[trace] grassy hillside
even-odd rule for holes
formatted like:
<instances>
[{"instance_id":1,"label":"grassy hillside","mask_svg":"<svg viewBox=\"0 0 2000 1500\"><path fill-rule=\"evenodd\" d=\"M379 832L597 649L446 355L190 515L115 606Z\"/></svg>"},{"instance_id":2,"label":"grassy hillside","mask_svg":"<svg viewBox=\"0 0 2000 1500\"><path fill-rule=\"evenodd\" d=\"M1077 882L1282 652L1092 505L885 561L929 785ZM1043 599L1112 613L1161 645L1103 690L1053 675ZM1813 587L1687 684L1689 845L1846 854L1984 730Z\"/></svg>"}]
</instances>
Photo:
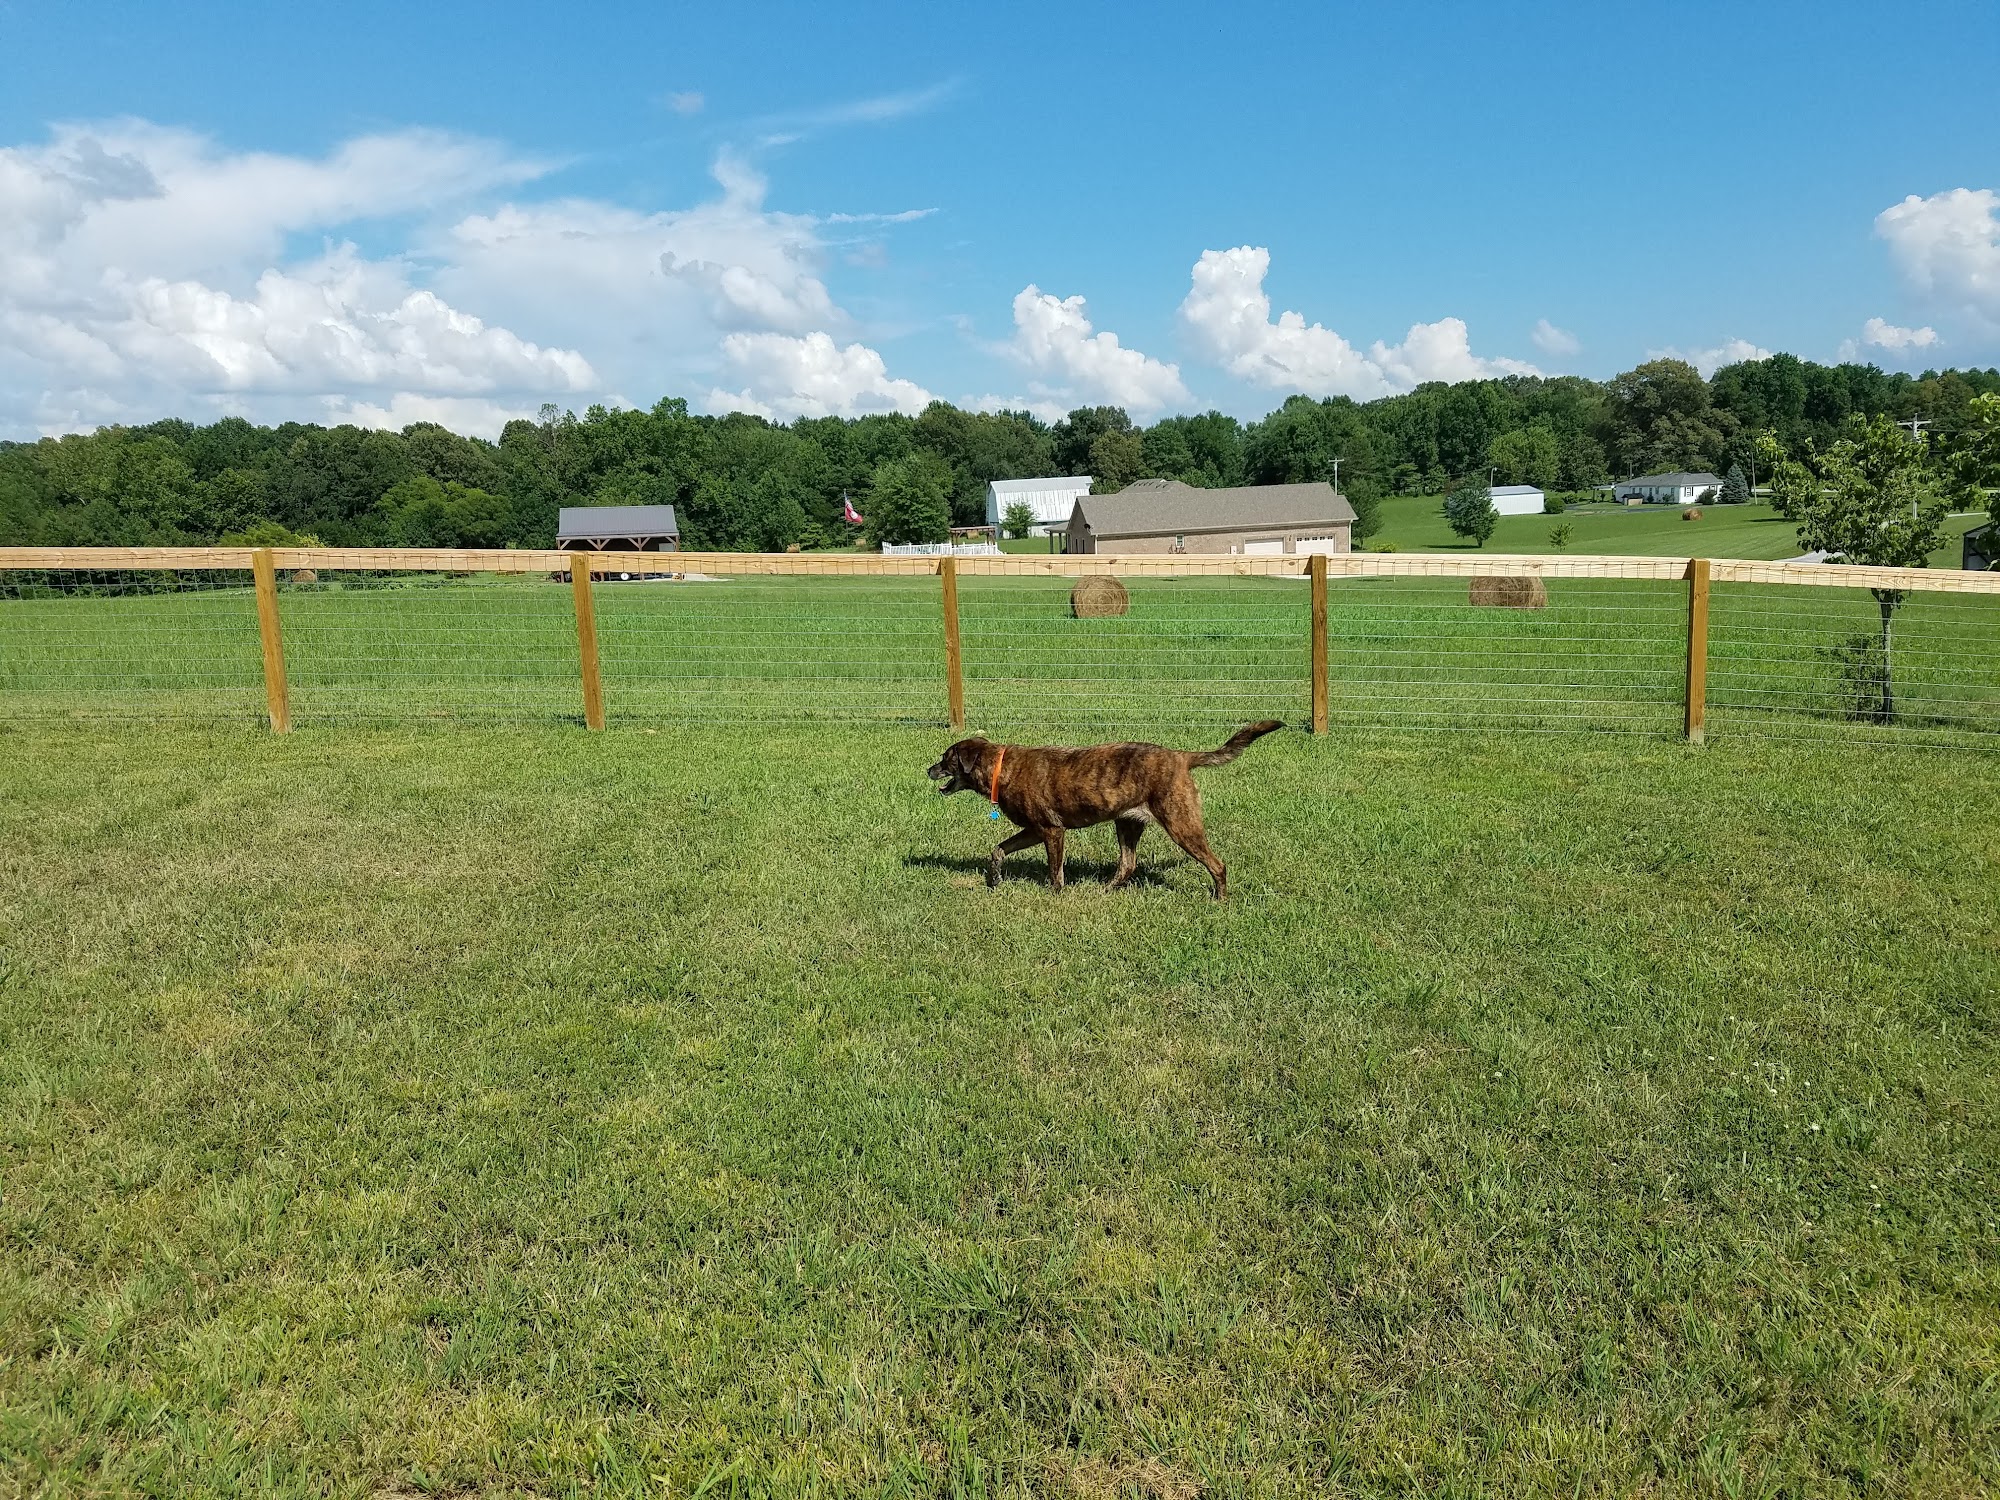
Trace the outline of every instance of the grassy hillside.
<instances>
[{"instance_id":1,"label":"grassy hillside","mask_svg":"<svg viewBox=\"0 0 2000 1500\"><path fill-rule=\"evenodd\" d=\"M1668 506L1593 506L1573 508L1558 516L1502 517L1485 550L1512 553L1548 553L1557 550L1549 540L1550 529L1566 522L1574 533L1567 552L1649 556L1697 556L1767 560L1799 555L1795 526L1762 502L1748 505L1705 507L1699 521L1683 521L1680 508ZM1442 516L1442 496L1401 496L1383 501L1383 525L1367 545L1379 547L1388 542L1405 551L1472 551L1472 544L1453 534ZM1970 514L1947 521L1950 543L1931 556L1930 566L1956 568L1961 560L1957 538L1986 517Z\"/></svg>"},{"instance_id":2,"label":"grassy hillside","mask_svg":"<svg viewBox=\"0 0 2000 1500\"><path fill-rule=\"evenodd\" d=\"M1276 737L1204 779L1211 837L1232 866L1232 902L1210 903L1201 871L1149 834L1137 887L1107 894L1108 832L1073 839L1070 891L1051 897L1028 856L997 894L979 879L992 829L975 801L935 797L920 773L946 737L931 729L661 731L112 732L0 729L0 1492L41 1494L526 1495L1976 1494L2000 1486L1994 1203L2000 1200L2000 849L1965 800L1986 762L1842 745L1711 748L1566 737Z\"/></svg>"}]
</instances>

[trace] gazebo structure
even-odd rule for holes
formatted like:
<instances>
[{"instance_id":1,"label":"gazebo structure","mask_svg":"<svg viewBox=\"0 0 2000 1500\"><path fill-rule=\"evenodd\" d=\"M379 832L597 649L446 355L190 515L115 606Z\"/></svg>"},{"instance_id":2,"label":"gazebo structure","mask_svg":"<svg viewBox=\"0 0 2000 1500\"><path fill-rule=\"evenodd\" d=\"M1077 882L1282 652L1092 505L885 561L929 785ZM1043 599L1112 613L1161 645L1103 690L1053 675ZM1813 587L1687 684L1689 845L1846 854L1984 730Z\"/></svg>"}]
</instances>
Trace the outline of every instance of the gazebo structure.
<instances>
[{"instance_id":1,"label":"gazebo structure","mask_svg":"<svg viewBox=\"0 0 2000 1500\"><path fill-rule=\"evenodd\" d=\"M679 549L679 533L672 505L646 505L642 506L566 507L560 509L557 546L561 550L671 552Z\"/></svg>"}]
</instances>

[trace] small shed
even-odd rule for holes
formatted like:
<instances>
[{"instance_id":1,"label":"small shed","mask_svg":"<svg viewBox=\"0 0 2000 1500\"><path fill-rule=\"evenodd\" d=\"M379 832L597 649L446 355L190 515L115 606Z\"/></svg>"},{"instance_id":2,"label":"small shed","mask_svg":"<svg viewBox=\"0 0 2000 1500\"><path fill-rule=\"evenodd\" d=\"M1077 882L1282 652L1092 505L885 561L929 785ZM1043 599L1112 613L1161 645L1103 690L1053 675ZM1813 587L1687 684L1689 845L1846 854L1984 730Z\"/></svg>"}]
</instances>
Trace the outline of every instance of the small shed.
<instances>
[{"instance_id":1,"label":"small shed","mask_svg":"<svg viewBox=\"0 0 2000 1500\"><path fill-rule=\"evenodd\" d=\"M1141 480L1114 494L1079 497L1069 524L1067 550L1072 553L1172 553L1278 555L1350 552L1356 511L1326 482L1210 489L1195 488L1176 480Z\"/></svg>"},{"instance_id":2,"label":"small shed","mask_svg":"<svg viewBox=\"0 0 2000 1500\"><path fill-rule=\"evenodd\" d=\"M1494 509L1500 516L1544 514L1546 503L1544 491L1532 485L1506 485L1489 487L1487 494Z\"/></svg>"},{"instance_id":3,"label":"small shed","mask_svg":"<svg viewBox=\"0 0 2000 1500\"><path fill-rule=\"evenodd\" d=\"M2000 567L2000 525L1989 522L1966 531L1962 539L1962 568L1982 572Z\"/></svg>"},{"instance_id":4,"label":"small shed","mask_svg":"<svg viewBox=\"0 0 2000 1500\"><path fill-rule=\"evenodd\" d=\"M1007 511L1016 504L1026 504L1034 518L1029 535L1043 536L1062 531L1067 525L1077 499L1090 493L1093 478L1081 476L992 480L987 485L987 525L996 528L1002 526Z\"/></svg>"},{"instance_id":5,"label":"small shed","mask_svg":"<svg viewBox=\"0 0 2000 1500\"><path fill-rule=\"evenodd\" d=\"M679 534L673 505L644 505L640 506L565 507L560 510L557 544L559 550L666 552L679 550Z\"/></svg>"}]
</instances>

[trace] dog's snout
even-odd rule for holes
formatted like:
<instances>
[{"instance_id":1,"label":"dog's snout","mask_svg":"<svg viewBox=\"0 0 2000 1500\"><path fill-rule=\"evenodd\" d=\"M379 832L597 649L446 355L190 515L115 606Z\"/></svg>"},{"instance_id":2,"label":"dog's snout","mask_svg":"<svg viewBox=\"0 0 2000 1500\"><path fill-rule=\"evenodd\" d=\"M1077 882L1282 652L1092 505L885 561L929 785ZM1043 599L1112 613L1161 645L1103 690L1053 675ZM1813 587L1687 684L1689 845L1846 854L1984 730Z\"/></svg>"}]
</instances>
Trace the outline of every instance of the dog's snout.
<instances>
[{"instance_id":1,"label":"dog's snout","mask_svg":"<svg viewBox=\"0 0 2000 1500\"><path fill-rule=\"evenodd\" d=\"M926 774L929 779L936 780L947 779L951 774L942 761L933 764L927 769Z\"/></svg>"}]
</instances>

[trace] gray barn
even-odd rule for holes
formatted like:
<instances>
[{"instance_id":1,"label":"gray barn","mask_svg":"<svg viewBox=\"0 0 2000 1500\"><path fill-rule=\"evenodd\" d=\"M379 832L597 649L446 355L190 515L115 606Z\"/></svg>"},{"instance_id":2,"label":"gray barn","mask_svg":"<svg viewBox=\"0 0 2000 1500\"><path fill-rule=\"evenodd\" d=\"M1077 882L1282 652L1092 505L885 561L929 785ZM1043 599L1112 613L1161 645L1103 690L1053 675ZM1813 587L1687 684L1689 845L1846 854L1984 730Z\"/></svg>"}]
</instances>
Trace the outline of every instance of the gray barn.
<instances>
[{"instance_id":1,"label":"gray barn","mask_svg":"<svg viewBox=\"0 0 2000 1500\"><path fill-rule=\"evenodd\" d=\"M1346 499L1325 482L1203 490L1172 480L1141 480L1114 494L1079 497L1066 532L1068 553L1167 553L1277 555L1350 552L1355 511Z\"/></svg>"}]
</instances>

